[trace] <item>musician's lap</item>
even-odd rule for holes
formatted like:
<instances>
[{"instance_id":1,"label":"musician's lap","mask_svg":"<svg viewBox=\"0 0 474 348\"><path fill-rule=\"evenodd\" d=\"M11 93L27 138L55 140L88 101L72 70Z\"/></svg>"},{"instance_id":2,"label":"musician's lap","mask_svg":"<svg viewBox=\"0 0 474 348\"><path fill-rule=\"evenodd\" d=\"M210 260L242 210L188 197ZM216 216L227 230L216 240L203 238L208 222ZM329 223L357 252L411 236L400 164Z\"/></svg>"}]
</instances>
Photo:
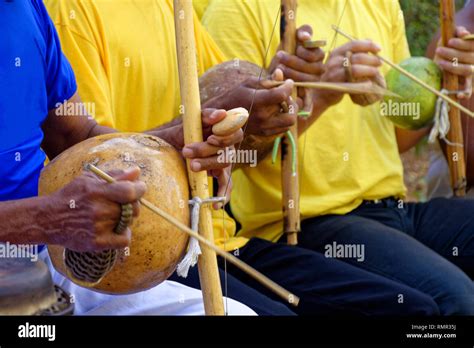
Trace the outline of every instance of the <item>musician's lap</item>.
<instances>
[{"instance_id":1,"label":"musician's lap","mask_svg":"<svg viewBox=\"0 0 474 348\"><path fill-rule=\"evenodd\" d=\"M363 269L403 283L430 295L439 305L441 314L474 314L474 284L467 274L474 278L474 201L458 199L434 199L427 203L407 204L400 210L396 201L388 204L372 204L364 205L344 216L326 216L310 219L303 222L300 237L300 246L324 253L336 244L347 245L364 246L364 261L351 257L342 257L341 260Z\"/></svg>"},{"instance_id":2,"label":"musician's lap","mask_svg":"<svg viewBox=\"0 0 474 348\"><path fill-rule=\"evenodd\" d=\"M151 289L138 293L127 295L108 295L95 292L76 285L57 272L52 266L46 251L42 251L41 257L47 263L52 274L54 283L60 286L74 296L75 310L75 315L205 315L204 310L202 292L172 281L166 281ZM255 315L255 312L248 307L231 299L224 299L225 305L228 305L228 311L229 315Z\"/></svg>"}]
</instances>

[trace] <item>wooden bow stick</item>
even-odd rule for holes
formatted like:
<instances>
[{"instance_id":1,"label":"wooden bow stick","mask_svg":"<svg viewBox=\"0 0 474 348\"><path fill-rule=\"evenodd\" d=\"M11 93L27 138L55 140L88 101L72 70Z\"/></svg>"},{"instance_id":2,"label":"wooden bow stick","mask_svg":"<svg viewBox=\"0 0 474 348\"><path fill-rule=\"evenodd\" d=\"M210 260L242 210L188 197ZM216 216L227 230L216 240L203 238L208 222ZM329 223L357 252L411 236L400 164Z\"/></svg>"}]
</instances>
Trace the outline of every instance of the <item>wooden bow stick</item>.
<instances>
[{"instance_id":1,"label":"wooden bow stick","mask_svg":"<svg viewBox=\"0 0 474 348\"><path fill-rule=\"evenodd\" d=\"M182 112L185 144L203 141L200 100L196 56L196 48L194 32L194 25L192 0L174 0L174 13L177 53L182 107ZM204 302L205 311L207 315L225 315L217 262L216 251L211 248L202 248L202 253L198 260L199 275ZM193 197L198 197L203 200L209 198L207 171L193 172L189 166L189 160L187 160L189 182ZM199 231L202 237L208 241L214 241L214 236L211 211L209 205L203 205L200 210Z\"/></svg>"},{"instance_id":2,"label":"wooden bow stick","mask_svg":"<svg viewBox=\"0 0 474 348\"><path fill-rule=\"evenodd\" d=\"M297 234L300 230L299 190L298 164L298 154L297 147L298 131L297 122L290 130L291 135L285 136L281 143L282 165L281 177L282 183L282 209L284 217L283 230L287 237L287 241L289 245L297 245ZM280 30L282 47L283 50L291 54L295 54L296 50L296 22L297 0L281 0L281 26ZM292 97L296 101L297 97L297 92L295 88ZM295 144L290 144L293 138ZM292 139L288 138L292 135Z\"/></svg>"},{"instance_id":3,"label":"wooden bow stick","mask_svg":"<svg viewBox=\"0 0 474 348\"><path fill-rule=\"evenodd\" d=\"M384 96L389 96L397 98L401 98L401 96L389 90L375 84L370 81L364 81L366 82L344 83L316 82L295 82L294 87L310 88L337 91L352 94L376 94ZM269 88L282 85L286 82L278 81L266 80L261 82L262 86Z\"/></svg>"},{"instance_id":4,"label":"wooden bow stick","mask_svg":"<svg viewBox=\"0 0 474 348\"><path fill-rule=\"evenodd\" d=\"M464 144L460 108L450 108L449 115L450 127L447 136L449 141L446 145L446 152L450 170L451 178L451 183L454 195L460 197L465 196L467 183L466 174L466 167L463 144ZM455 4L454 0L440 0L440 7L441 37L441 44L447 48L449 40L455 36L456 27L455 16ZM459 77L444 70L443 83L443 88L448 91L459 91ZM449 99L458 102L456 94L450 94Z\"/></svg>"},{"instance_id":5,"label":"wooden bow stick","mask_svg":"<svg viewBox=\"0 0 474 348\"><path fill-rule=\"evenodd\" d=\"M202 245L206 247L206 250L210 250L216 253L265 286L283 299L287 301L294 306L298 306L300 299L295 295L289 292L259 272L236 257L214 245L212 240L208 240L182 223L172 216L156 206L148 200L141 198L139 201L143 206L164 219L191 237L196 238ZM114 178L92 164L88 164L86 169L92 172L109 183L112 183L116 181Z\"/></svg>"}]
</instances>

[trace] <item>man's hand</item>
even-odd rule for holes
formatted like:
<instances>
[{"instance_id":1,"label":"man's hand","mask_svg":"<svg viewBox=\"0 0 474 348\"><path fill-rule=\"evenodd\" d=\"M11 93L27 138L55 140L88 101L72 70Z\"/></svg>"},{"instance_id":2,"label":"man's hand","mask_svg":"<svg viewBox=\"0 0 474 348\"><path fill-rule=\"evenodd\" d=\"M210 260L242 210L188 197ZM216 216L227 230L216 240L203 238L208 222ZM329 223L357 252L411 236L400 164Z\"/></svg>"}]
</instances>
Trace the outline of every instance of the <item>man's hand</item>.
<instances>
[{"instance_id":1,"label":"man's hand","mask_svg":"<svg viewBox=\"0 0 474 348\"><path fill-rule=\"evenodd\" d=\"M330 55L326 65L326 70L321 77L321 81L326 82L351 82L347 73L347 69L348 65L346 53L352 52L350 59L350 66L352 78L359 80L375 80L378 75L381 75L379 68L382 64L379 58L373 55L378 53L382 48L370 40L359 40L347 43L335 49ZM314 97L320 103L324 104L328 107L337 104L342 100L344 93L320 90L316 90Z\"/></svg>"},{"instance_id":2,"label":"man's hand","mask_svg":"<svg viewBox=\"0 0 474 348\"><path fill-rule=\"evenodd\" d=\"M221 155L235 150L235 145L243 141L243 132L241 128L236 131L226 135L219 136L212 133L212 126L223 120L226 116L226 110L205 109L202 113L203 129L204 135L206 142L189 144L182 149L183 156L191 160L190 164L191 170L197 172L203 170L207 170L209 175L217 179L218 183L218 189L217 196L222 197L226 197L226 202L230 201L230 195L232 190L231 173L231 169L232 163L226 162L226 156ZM222 203L216 203L212 206L216 209L222 208Z\"/></svg>"},{"instance_id":3,"label":"man's hand","mask_svg":"<svg viewBox=\"0 0 474 348\"><path fill-rule=\"evenodd\" d=\"M229 166L231 164L222 161L219 155L222 151L234 149L234 145L240 143L243 139L243 132L241 128L230 134L223 136L219 136L212 134L212 126L223 120L226 116L226 110L205 109L202 113L203 130L206 142L188 144L183 148L182 153L184 157L191 160L190 165L191 169L196 172L204 170L209 171L223 169Z\"/></svg>"},{"instance_id":4,"label":"man's hand","mask_svg":"<svg viewBox=\"0 0 474 348\"><path fill-rule=\"evenodd\" d=\"M284 78L293 80L299 82L316 82L320 81L321 76L325 71L325 67L324 63L325 53L321 48L305 48L303 43L312 40L313 34L312 26L304 25L297 30L297 42L296 55L292 55L284 51L279 50L273 59L268 70L273 73L278 69L283 72ZM298 103L302 109L308 103L306 96L310 99L313 91L305 88L298 88Z\"/></svg>"},{"instance_id":5,"label":"man's hand","mask_svg":"<svg viewBox=\"0 0 474 348\"><path fill-rule=\"evenodd\" d=\"M320 48L306 48L303 46L304 42L312 40L313 32L312 27L308 25L304 25L297 30L297 44L296 55L291 55L284 51L279 50L273 59L268 70L272 74L276 69L280 69L283 73L286 79L290 79L301 82L315 82L319 81L320 75L324 72L325 68L323 62L326 53Z\"/></svg>"},{"instance_id":6,"label":"man's hand","mask_svg":"<svg viewBox=\"0 0 474 348\"><path fill-rule=\"evenodd\" d=\"M296 115L281 114L281 104L285 102L289 105L290 98L294 84L293 80L287 80L283 85L275 87L267 87L264 80L260 80L256 77L250 77L242 83L230 89L221 95L206 102L206 105L210 105L217 106L228 110L241 107L251 111L248 123L245 129L246 135L271 136L279 135L287 131L296 121Z\"/></svg>"},{"instance_id":7,"label":"man's hand","mask_svg":"<svg viewBox=\"0 0 474 348\"><path fill-rule=\"evenodd\" d=\"M293 80L286 80L283 85L273 88L267 89L263 89L262 84L255 78L251 78L241 87L249 89L254 96L254 105L246 130L247 135L268 136L274 136L282 134L288 130L295 124L297 111L292 114L288 113L282 113L282 103L291 104L291 95L294 85Z\"/></svg>"},{"instance_id":8,"label":"man's hand","mask_svg":"<svg viewBox=\"0 0 474 348\"><path fill-rule=\"evenodd\" d=\"M45 218L46 223L45 230L49 231L48 244L54 244L61 245L75 251L97 251L107 249L116 249L123 248L129 245L131 240L131 233L130 228L120 235L113 232L119 221L121 213L121 204L132 203L134 216L139 216L139 205L138 201L144 194L146 190L146 184L138 180L141 171L136 168L125 171L112 171L108 173L116 179L117 183L108 183L98 178L93 173L86 173L77 178L62 189L50 196L48 201L50 205L49 210L51 214ZM74 209L69 205L74 202Z\"/></svg>"},{"instance_id":9,"label":"man's hand","mask_svg":"<svg viewBox=\"0 0 474 348\"><path fill-rule=\"evenodd\" d=\"M448 47L437 47L436 52L435 61L440 67L443 70L459 76L460 78L460 88L463 92L458 93L457 97L460 99L469 98L472 94L472 83L474 59L474 41L461 39L471 33L465 27L456 27L456 38L451 39L448 43Z\"/></svg>"}]
</instances>

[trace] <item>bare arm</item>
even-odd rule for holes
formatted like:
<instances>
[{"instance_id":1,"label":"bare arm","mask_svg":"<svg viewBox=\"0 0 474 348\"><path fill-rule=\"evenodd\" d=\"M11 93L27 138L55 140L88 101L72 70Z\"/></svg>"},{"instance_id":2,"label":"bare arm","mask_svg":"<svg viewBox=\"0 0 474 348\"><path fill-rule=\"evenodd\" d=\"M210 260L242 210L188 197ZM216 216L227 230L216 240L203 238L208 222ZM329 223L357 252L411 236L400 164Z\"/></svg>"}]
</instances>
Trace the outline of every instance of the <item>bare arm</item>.
<instances>
[{"instance_id":1,"label":"bare arm","mask_svg":"<svg viewBox=\"0 0 474 348\"><path fill-rule=\"evenodd\" d=\"M50 202L47 197L36 197L34 198L4 202L0 202L0 218L4 225L0 230L0 242L8 242L18 244L28 243L31 244L44 244L49 243L51 238L44 224L45 220L49 214L48 209L50 206Z\"/></svg>"},{"instance_id":2,"label":"bare arm","mask_svg":"<svg viewBox=\"0 0 474 348\"><path fill-rule=\"evenodd\" d=\"M89 173L80 176L60 190L50 195L14 201L0 202L0 218L5 226L0 230L0 242L9 242L19 244L53 244L62 245L73 250L82 251L102 250L109 248L122 248L130 244L131 232L128 228L124 234L117 234L113 231L118 222L120 215L120 204L132 203L135 217L139 212L139 206L137 200L145 193L146 185L138 180L140 172L138 168L122 171L109 172L118 182L109 184ZM76 209L70 206L71 200L75 201L81 208Z\"/></svg>"},{"instance_id":3,"label":"bare arm","mask_svg":"<svg viewBox=\"0 0 474 348\"><path fill-rule=\"evenodd\" d=\"M413 147L418 144L419 141L429 134L431 129L431 125L430 127L426 127L419 130L414 131L402 129L400 128L396 128L396 136L398 145L399 153L403 153L409 150Z\"/></svg>"},{"instance_id":4,"label":"bare arm","mask_svg":"<svg viewBox=\"0 0 474 348\"><path fill-rule=\"evenodd\" d=\"M111 133L117 132L115 129L99 125L96 121L89 117L86 113L82 113L80 106L82 102L77 92L74 96L69 99L67 103L75 106L73 110L78 110L78 115L62 115L60 108L51 110L42 126L44 133L44 139L42 147L50 159L52 159L70 147L91 137ZM179 119L166 125L147 132L163 139L180 150L183 146L182 141L178 141L182 139L181 126L181 120Z\"/></svg>"}]
</instances>

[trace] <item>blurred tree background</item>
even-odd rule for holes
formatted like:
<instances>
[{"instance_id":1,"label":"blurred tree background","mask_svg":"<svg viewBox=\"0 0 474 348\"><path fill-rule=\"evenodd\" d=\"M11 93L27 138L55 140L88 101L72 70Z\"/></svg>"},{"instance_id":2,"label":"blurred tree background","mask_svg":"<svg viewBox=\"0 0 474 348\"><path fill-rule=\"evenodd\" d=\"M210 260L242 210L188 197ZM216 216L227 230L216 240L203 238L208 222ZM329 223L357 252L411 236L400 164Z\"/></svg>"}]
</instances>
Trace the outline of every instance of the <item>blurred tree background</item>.
<instances>
[{"instance_id":1,"label":"blurred tree background","mask_svg":"<svg viewBox=\"0 0 474 348\"><path fill-rule=\"evenodd\" d=\"M406 29L412 55L415 56L424 56L427 46L431 40L432 36L439 30L439 0L399 0L405 16ZM464 4L465 0L456 0L456 3L458 10L462 8Z\"/></svg>"}]
</instances>

